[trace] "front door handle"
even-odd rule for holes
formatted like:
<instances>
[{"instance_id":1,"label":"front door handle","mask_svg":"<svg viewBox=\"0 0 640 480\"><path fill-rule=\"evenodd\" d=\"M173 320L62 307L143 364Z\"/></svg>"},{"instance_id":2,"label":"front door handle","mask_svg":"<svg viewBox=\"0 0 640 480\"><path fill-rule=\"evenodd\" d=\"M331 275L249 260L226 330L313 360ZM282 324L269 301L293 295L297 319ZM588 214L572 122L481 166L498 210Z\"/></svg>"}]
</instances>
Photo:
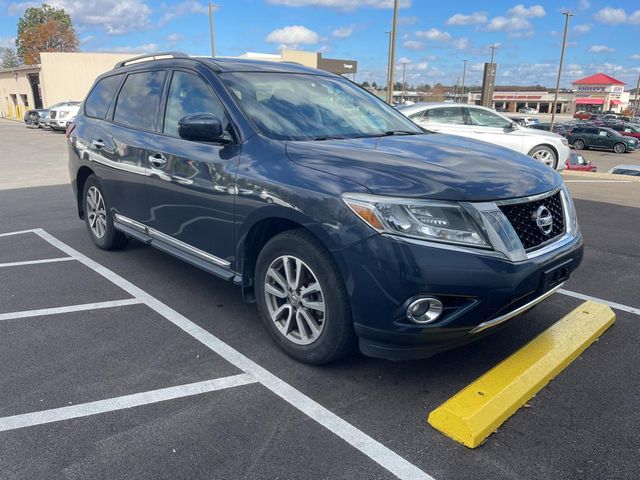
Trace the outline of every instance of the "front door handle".
<instances>
[{"instance_id":1,"label":"front door handle","mask_svg":"<svg viewBox=\"0 0 640 480\"><path fill-rule=\"evenodd\" d=\"M99 150L100 149L104 148L106 145L101 139L97 139L92 141L91 144L94 148Z\"/></svg>"},{"instance_id":2,"label":"front door handle","mask_svg":"<svg viewBox=\"0 0 640 480\"><path fill-rule=\"evenodd\" d=\"M162 168L167 164L167 160L165 156L161 153L155 153L157 154L149 155L148 159L152 166L156 167L157 168Z\"/></svg>"}]
</instances>

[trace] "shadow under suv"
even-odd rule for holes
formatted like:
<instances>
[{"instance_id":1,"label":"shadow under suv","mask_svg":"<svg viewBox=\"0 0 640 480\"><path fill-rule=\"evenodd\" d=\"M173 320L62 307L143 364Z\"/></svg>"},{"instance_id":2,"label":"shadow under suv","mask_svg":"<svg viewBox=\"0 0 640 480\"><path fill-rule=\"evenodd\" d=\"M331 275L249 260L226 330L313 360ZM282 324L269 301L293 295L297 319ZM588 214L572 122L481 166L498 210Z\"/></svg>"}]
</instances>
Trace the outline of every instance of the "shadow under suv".
<instances>
[{"instance_id":1,"label":"shadow under suv","mask_svg":"<svg viewBox=\"0 0 640 480\"><path fill-rule=\"evenodd\" d=\"M570 195L557 172L523 154L470 139L427 132L365 90L337 75L292 64L230 59L195 58L174 52L121 62L97 79L68 133L70 175L78 209L95 244L104 249L121 248L133 237L240 286L246 301L255 303L274 341L290 355L309 364L336 360L358 345L363 354L390 359L423 358L481 337L553 294L582 260L582 241Z\"/></svg>"}]
</instances>

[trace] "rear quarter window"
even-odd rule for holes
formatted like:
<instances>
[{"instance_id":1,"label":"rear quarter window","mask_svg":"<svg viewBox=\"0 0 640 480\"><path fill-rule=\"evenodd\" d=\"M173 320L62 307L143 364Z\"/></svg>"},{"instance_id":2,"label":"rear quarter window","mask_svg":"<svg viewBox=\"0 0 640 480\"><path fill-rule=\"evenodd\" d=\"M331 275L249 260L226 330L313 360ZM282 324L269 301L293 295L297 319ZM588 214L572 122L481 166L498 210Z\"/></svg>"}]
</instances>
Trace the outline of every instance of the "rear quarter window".
<instances>
[{"instance_id":1,"label":"rear quarter window","mask_svg":"<svg viewBox=\"0 0 640 480\"><path fill-rule=\"evenodd\" d=\"M128 75L119 93L114 114L114 122L134 128L151 131L155 130L164 80L166 75L166 71L146 71L148 72L133 73Z\"/></svg>"},{"instance_id":2,"label":"rear quarter window","mask_svg":"<svg viewBox=\"0 0 640 480\"><path fill-rule=\"evenodd\" d=\"M97 83L88 96L85 102L85 115L95 118L104 119L112 100L123 77L123 74L119 74L103 78Z\"/></svg>"}]
</instances>

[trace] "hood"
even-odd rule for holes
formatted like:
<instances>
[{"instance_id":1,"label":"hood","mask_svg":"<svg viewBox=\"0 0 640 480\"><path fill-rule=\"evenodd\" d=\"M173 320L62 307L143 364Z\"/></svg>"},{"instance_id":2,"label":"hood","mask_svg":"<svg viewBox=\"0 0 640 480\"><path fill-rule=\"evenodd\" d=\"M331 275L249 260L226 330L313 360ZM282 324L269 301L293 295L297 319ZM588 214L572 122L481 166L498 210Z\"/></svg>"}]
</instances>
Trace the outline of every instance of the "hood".
<instances>
[{"instance_id":1,"label":"hood","mask_svg":"<svg viewBox=\"0 0 640 480\"><path fill-rule=\"evenodd\" d=\"M287 153L291 160L298 164L349 179L362 185L375 194L460 201L487 201L526 196L545 192L561 185L562 180L556 172L534 159L511 150L481 142L456 136L440 134L426 134L322 141L293 141L287 143Z\"/></svg>"},{"instance_id":2,"label":"hood","mask_svg":"<svg viewBox=\"0 0 640 480\"><path fill-rule=\"evenodd\" d=\"M531 136L546 137L550 140L559 141L564 137L556 133L553 133L549 131L531 128L525 127L519 127L518 132L524 135Z\"/></svg>"}]
</instances>

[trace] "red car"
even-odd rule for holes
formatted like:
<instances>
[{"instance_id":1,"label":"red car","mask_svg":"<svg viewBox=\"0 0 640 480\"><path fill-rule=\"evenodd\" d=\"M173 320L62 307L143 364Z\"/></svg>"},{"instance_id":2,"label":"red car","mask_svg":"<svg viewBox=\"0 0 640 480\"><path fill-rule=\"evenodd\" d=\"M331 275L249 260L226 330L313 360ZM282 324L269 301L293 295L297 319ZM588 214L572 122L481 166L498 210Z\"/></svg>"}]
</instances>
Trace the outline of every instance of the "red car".
<instances>
[{"instance_id":1,"label":"red car","mask_svg":"<svg viewBox=\"0 0 640 480\"><path fill-rule=\"evenodd\" d=\"M566 170L585 171L590 172L597 172L597 166L586 160L583 155L572 151L565 164Z\"/></svg>"},{"instance_id":2,"label":"red car","mask_svg":"<svg viewBox=\"0 0 640 480\"><path fill-rule=\"evenodd\" d=\"M621 135L628 136L640 139L640 127L634 125L624 124L616 124L612 125L608 125L608 127L620 133Z\"/></svg>"},{"instance_id":3,"label":"red car","mask_svg":"<svg viewBox=\"0 0 640 480\"><path fill-rule=\"evenodd\" d=\"M574 114L573 118L583 120L587 120L591 118L592 114L588 112L584 111L579 111Z\"/></svg>"}]
</instances>

